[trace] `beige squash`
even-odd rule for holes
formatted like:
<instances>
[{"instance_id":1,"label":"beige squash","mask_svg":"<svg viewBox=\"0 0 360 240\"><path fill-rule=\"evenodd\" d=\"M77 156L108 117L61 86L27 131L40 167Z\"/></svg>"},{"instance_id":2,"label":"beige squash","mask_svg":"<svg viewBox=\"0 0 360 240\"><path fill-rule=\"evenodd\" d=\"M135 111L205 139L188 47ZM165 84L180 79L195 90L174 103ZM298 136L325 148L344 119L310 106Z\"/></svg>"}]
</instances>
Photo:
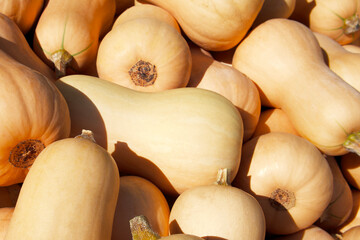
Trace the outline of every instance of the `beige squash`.
<instances>
[{"instance_id":1,"label":"beige squash","mask_svg":"<svg viewBox=\"0 0 360 240\"><path fill-rule=\"evenodd\" d=\"M360 234L360 225L356 226L355 226L349 229L342 234L342 240L357 240L359 238Z\"/></svg>"},{"instance_id":2,"label":"beige squash","mask_svg":"<svg viewBox=\"0 0 360 240\"><path fill-rule=\"evenodd\" d=\"M360 83L359 79L360 73L360 53L354 53L345 49L341 44L329 37L323 34L319 33L314 33L314 34L319 42L320 46L324 51L324 56L325 60L332 71L333 71L337 74L345 81L350 85L354 87L356 90L360 91Z\"/></svg>"},{"instance_id":3,"label":"beige squash","mask_svg":"<svg viewBox=\"0 0 360 240\"><path fill-rule=\"evenodd\" d=\"M349 44L345 45L342 45L346 50L354 53L360 53L360 46L358 46L354 44Z\"/></svg>"},{"instance_id":4,"label":"beige squash","mask_svg":"<svg viewBox=\"0 0 360 240\"><path fill-rule=\"evenodd\" d=\"M12 216L5 240L65 240L110 240L114 215L119 189L120 180L118 169L114 160L108 152L91 140L91 136L84 132L85 136L63 139L55 142L45 148L37 158L25 180Z\"/></svg>"},{"instance_id":5,"label":"beige squash","mask_svg":"<svg viewBox=\"0 0 360 240\"><path fill-rule=\"evenodd\" d=\"M136 18L119 24L106 34L100 44L96 61L97 71L100 78L113 82L122 86L140 91L149 92L153 92L182 87L186 86L189 80L190 76L192 61L189 47L183 36L172 26L165 21L153 18Z\"/></svg>"},{"instance_id":6,"label":"beige squash","mask_svg":"<svg viewBox=\"0 0 360 240\"><path fill-rule=\"evenodd\" d=\"M326 157L332 172L333 176L333 184L334 188L332 197L331 201L320 217L315 224L325 230L330 232L338 227L346 221L349 217L351 213L352 209L353 201L352 196L351 189L348 183L344 177L338 164L334 157L329 156Z\"/></svg>"},{"instance_id":7,"label":"beige squash","mask_svg":"<svg viewBox=\"0 0 360 240\"><path fill-rule=\"evenodd\" d=\"M350 215L348 219L340 226L336 229L336 232L339 232L337 233L342 234L348 230L352 228L360 225L360 191L354 188L352 188L351 191L352 191L353 201L352 210Z\"/></svg>"},{"instance_id":8,"label":"beige squash","mask_svg":"<svg viewBox=\"0 0 360 240\"><path fill-rule=\"evenodd\" d=\"M14 211L14 207L3 207L1 208L0 209L0 240L4 240L5 238L6 233L7 233L10 221L12 217Z\"/></svg>"},{"instance_id":9,"label":"beige squash","mask_svg":"<svg viewBox=\"0 0 360 240\"><path fill-rule=\"evenodd\" d=\"M48 78L55 81L55 74L53 70L47 65L38 57L30 46L25 37L23 33L13 20L4 14L0 13L0 49L9 55L17 61L43 74Z\"/></svg>"},{"instance_id":10,"label":"beige squash","mask_svg":"<svg viewBox=\"0 0 360 240\"><path fill-rule=\"evenodd\" d=\"M296 0L265 0L263 5L253 24L252 23L252 28L254 28L267 20L274 18L289 18L290 16L293 12L295 8L296 2Z\"/></svg>"},{"instance_id":11,"label":"beige squash","mask_svg":"<svg viewBox=\"0 0 360 240\"><path fill-rule=\"evenodd\" d=\"M191 45L192 66L190 79L187 87L194 87L206 89L219 93L228 99L236 106L240 113L244 124L244 141L248 140L253 133L257 125L260 114L261 106L259 93L255 84L245 75L233 67L226 65L213 59L209 53L195 45Z\"/></svg>"},{"instance_id":12,"label":"beige squash","mask_svg":"<svg viewBox=\"0 0 360 240\"><path fill-rule=\"evenodd\" d=\"M242 239L263 240L265 237L265 219L263 211L258 201L250 194L238 188L229 185L227 178L227 169L220 169L216 183L209 185L198 186L183 192L175 201L171 209L169 218L170 230L170 234L178 234L183 233L198 236L207 239L238 239L240 235Z\"/></svg>"},{"instance_id":13,"label":"beige squash","mask_svg":"<svg viewBox=\"0 0 360 240\"><path fill-rule=\"evenodd\" d=\"M327 231L317 226L313 225L309 227L292 234L282 235L272 237L268 240L334 240L334 239Z\"/></svg>"},{"instance_id":14,"label":"beige squash","mask_svg":"<svg viewBox=\"0 0 360 240\"><path fill-rule=\"evenodd\" d=\"M112 27L113 28L118 25L126 21L127 21L138 18L153 18L166 22L170 25L172 26L181 33L180 27L174 17L167 11L160 7L150 4L144 4L142 5L135 5L128 8L121 13L115 20Z\"/></svg>"},{"instance_id":15,"label":"beige squash","mask_svg":"<svg viewBox=\"0 0 360 240\"><path fill-rule=\"evenodd\" d=\"M237 48L233 58L233 66L245 74L255 82L259 89L262 105L282 109L287 115L299 134L311 142L327 155L341 155L351 151L359 152L358 148L360 124L360 116L355 109L360 109L360 92L355 89L343 80L326 65L319 43L311 30L304 25L294 20L277 18L269 20L255 28Z\"/></svg>"},{"instance_id":16,"label":"beige squash","mask_svg":"<svg viewBox=\"0 0 360 240\"><path fill-rule=\"evenodd\" d=\"M0 0L0 13L4 14L13 20L22 32L24 34L28 33L32 27L33 27L42 11L44 6L44 0Z\"/></svg>"},{"instance_id":17,"label":"beige squash","mask_svg":"<svg viewBox=\"0 0 360 240\"><path fill-rule=\"evenodd\" d=\"M173 15L188 38L203 49L211 51L221 51L230 49L239 43L244 37L250 28L261 8L265 0L224 0L220 1L214 0L205 1L201 0L186 1L170 0L147 0L145 1L136 1L139 2L144 2L153 4L161 7Z\"/></svg>"},{"instance_id":18,"label":"beige squash","mask_svg":"<svg viewBox=\"0 0 360 240\"><path fill-rule=\"evenodd\" d=\"M258 124L257 122L256 128L252 136L252 138L268 133L273 132L281 132L290 133L295 135L299 135L291 122L288 117L282 109L276 108L267 108L260 113Z\"/></svg>"},{"instance_id":19,"label":"beige squash","mask_svg":"<svg viewBox=\"0 0 360 240\"><path fill-rule=\"evenodd\" d=\"M360 11L360 0L340 0L342 1L334 0L296 0L296 5L293 13L290 18L298 21L308 26L313 31L326 35L340 43L341 45L348 44L359 38L360 34L360 21L359 17Z\"/></svg>"},{"instance_id":20,"label":"beige squash","mask_svg":"<svg viewBox=\"0 0 360 240\"><path fill-rule=\"evenodd\" d=\"M111 153L117 162L121 172L143 177L151 181L161 189L163 193L176 195L189 188L214 182L219 168L228 168L230 182L235 176L240 163L240 157L243 135L243 125L241 117L235 106L227 99L219 94L208 90L196 88L179 88L150 93L133 90L99 78L83 75L72 75L61 78L56 84L67 101L70 110L72 131L71 136L85 128L93 131L97 142Z\"/></svg>"},{"instance_id":21,"label":"beige squash","mask_svg":"<svg viewBox=\"0 0 360 240\"><path fill-rule=\"evenodd\" d=\"M110 29L112 24L116 8L115 0L95 0L90 3L86 0L50 0L41 14L38 22L36 26L33 42L33 49L40 58L50 66L55 66L57 78L69 74L80 73L96 75L96 56L99 44L99 39L103 37Z\"/></svg>"},{"instance_id":22,"label":"beige squash","mask_svg":"<svg viewBox=\"0 0 360 240\"><path fill-rule=\"evenodd\" d=\"M136 176L122 176L120 179L120 189L115 212L111 239L116 240L131 239L132 235L129 226L129 221L135 216L142 215L146 216L153 230L157 232L161 236L167 236L169 233L169 218L170 210L166 199L162 192L152 183L148 180L144 178Z\"/></svg>"},{"instance_id":23,"label":"beige squash","mask_svg":"<svg viewBox=\"0 0 360 240\"><path fill-rule=\"evenodd\" d=\"M350 185L355 188L359 190L360 190L360 156L354 153L349 153L342 156L341 156L340 160L340 164L341 170L345 178Z\"/></svg>"},{"instance_id":24,"label":"beige squash","mask_svg":"<svg viewBox=\"0 0 360 240\"><path fill-rule=\"evenodd\" d=\"M241 162L238 173L231 185L246 191L254 196L259 202L264 212L266 221L266 232L274 234L291 234L311 226L322 214L330 202L333 194L333 176L327 160L316 147L304 138L292 134L286 133L273 132L259 136L248 141L243 145Z\"/></svg>"}]
</instances>

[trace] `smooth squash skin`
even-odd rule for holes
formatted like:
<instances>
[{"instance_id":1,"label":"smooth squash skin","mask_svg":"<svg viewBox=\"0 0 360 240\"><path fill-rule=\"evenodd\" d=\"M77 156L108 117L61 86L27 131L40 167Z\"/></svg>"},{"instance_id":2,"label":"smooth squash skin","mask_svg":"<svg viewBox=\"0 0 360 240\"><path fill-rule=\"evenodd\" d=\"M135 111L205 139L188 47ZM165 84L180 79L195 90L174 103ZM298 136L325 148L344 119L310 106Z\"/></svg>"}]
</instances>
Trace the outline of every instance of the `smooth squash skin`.
<instances>
[{"instance_id":1,"label":"smooth squash skin","mask_svg":"<svg viewBox=\"0 0 360 240\"><path fill-rule=\"evenodd\" d=\"M119 189L120 179L118 170L115 161L107 151L89 139L80 137L59 140L48 146L37 158L24 182L6 235L5 240L47 240L51 239L56 240L111 240L112 225Z\"/></svg>"},{"instance_id":2,"label":"smooth squash skin","mask_svg":"<svg viewBox=\"0 0 360 240\"><path fill-rule=\"evenodd\" d=\"M341 155L340 162L340 166L342 173L347 181L352 187L357 189L360 190L360 158L357 154L351 153L349 153L342 156Z\"/></svg>"},{"instance_id":3,"label":"smooth squash skin","mask_svg":"<svg viewBox=\"0 0 360 240\"><path fill-rule=\"evenodd\" d=\"M342 240L355 240L359 238L360 234L360 224L359 226L355 226L349 229L345 232L342 235Z\"/></svg>"},{"instance_id":4,"label":"smooth squash skin","mask_svg":"<svg viewBox=\"0 0 360 240\"><path fill-rule=\"evenodd\" d=\"M186 35L196 44L206 50L213 51L221 51L230 49L239 43L247 33L264 3L264 0L224 0L220 1L212 0L205 2L201 0L186 1L170 0L146 0L145 2L159 6L170 12L175 18Z\"/></svg>"},{"instance_id":5,"label":"smooth squash skin","mask_svg":"<svg viewBox=\"0 0 360 240\"><path fill-rule=\"evenodd\" d=\"M8 186L14 184L23 182L24 179L36 157L46 146L55 141L69 136L70 132L70 119L69 110L64 98L54 84L42 74L16 61L4 52L0 50L0 110L1 114L0 121L1 136L0 141L0 186Z\"/></svg>"},{"instance_id":6,"label":"smooth squash skin","mask_svg":"<svg viewBox=\"0 0 360 240\"><path fill-rule=\"evenodd\" d=\"M155 92L174 88L185 87L189 81L192 63L189 46L184 38L173 26L162 20L150 17L136 18L132 20L126 21L113 27L104 37L99 46L96 62L97 71L100 78L116 83L122 86L140 91L149 92Z\"/></svg>"},{"instance_id":7,"label":"smooth squash skin","mask_svg":"<svg viewBox=\"0 0 360 240\"><path fill-rule=\"evenodd\" d=\"M222 95L228 99L236 106L240 113L244 124L244 141L248 140L253 133L257 125L260 114L261 106L260 98L258 90L255 84L245 75L236 69L213 59L209 53L194 45L191 45L190 50L191 50L192 64L190 80L187 86L201 88L216 92Z\"/></svg>"},{"instance_id":8,"label":"smooth squash skin","mask_svg":"<svg viewBox=\"0 0 360 240\"><path fill-rule=\"evenodd\" d=\"M334 239L328 232L321 228L314 225L313 225L309 227L292 234L285 235L281 235L274 237L270 237L269 240L334 240Z\"/></svg>"},{"instance_id":9,"label":"smooth squash skin","mask_svg":"<svg viewBox=\"0 0 360 240\"><path fill-rule=\"evenodd\" d=\"M253 138L267 133L274 132L283 132L290 133L295 135L299 135L293 125L284 111L278 108L270 108L262 111L259 117L259 119L253 134L251 137Z\"/></svg>"},{"instance_id":10,"label":"smooth squash skin","mask_svg":"<svg viewBox=\"0 0 360 240\"><path fill-rule=\"evenodd\" d=\"M360 107L360 93L342 79L327 66L324 60L321 48L316 38L310 29L304 25L296 21L288 19L271 19L255 28L237 48L233 58L233 66L245 74L255 82L259 89L262 105L281 109L285 112L300 135L311 142L327 155L341 155L351 151L359 152L359 145L360 115L358 111Z\"/></svg>"},{"instance_id":11,"label":"smooth squash skin","mask_svg":"<svg viewBox=\"0 0 360 240\"><path fill-rule=\"evenodd\" d=\"M7 233L10 221L12 217L14 211L14 207L3 207L1 208L0 209L0 240L4 240L5 238L6 233Z\"/></svg>"},{"instance_id":12,"label":"smooth squash skin","mask_svg":"<svg viewBox=\"0 0 360 240\"><path fill-rule=\"evenodd\" d=\"M266 231L271 234L291 234L311 226L322 214L330 202L333 194L333 176L331 170L327 161L321 152L312 144L304 138L288 133L272 132L253 138L245 143L242 148L242 155L241 162L238 173L232 183L233 186L242 189L251 194L258 200L264 212L266 221Z\"/></svg>"},{"instance_id":13,"label":"smooth squash skin","mask_svg":"<svg viewBox=\"0 0 360 240\"><path fill-rule=\"evenodd\" d=\"M360 53L360 46L358 46L354 44L345 44L347 45L342 45L344 48L350 52L355 53Z\"/></svg>"},{"instance_id":14,"label":"smooth squash skin","mask_svg":"<svg viewBox=\"0 0 360 240\"><path fill-rule=\"evenodd\" d=\"M170 211L169 206L165 197L158 187L157 187L147 179L137 176L122 176L120 179L120 189L115 212L111 239L116 240L131 239L131 232L129 226L129 222L134 216L141 215L145 215L147 218L153 230L161 236L168 236L169 232L169 223L168 225Z\"/></svg>"},{"instance_id":15,"label":"smooth squash skin","mask_svg":"<svg viewBox=\"0 0 360 240\"><path fill-rule=\"evenodd\" d=\"M133 90L99 78L83 75L71 75L62 78L55 83L67 101L70 111L72 131L71 135L75 134L83 128L92 130L98 143L110 152L117 162L121 172L134 175L141 176L151 181L161 189L164 194L172 194L176 195L191 187L214 182L219 167L228 168L230 181L234 178L240 163L240 154L243 136L243 124L239 112L229 100L219 94L208 90L195 88L180 88L148 93Z\"/></svg>"},{"instance_id":16,"label":"smooth squash skin","mask_svg":"<svg viewBox=\"0 0 360 240\"><path fill-rule=\"evenodd\" d=\"M169 25L173 26L180 34L181 32L179 25L173 16L167 11L160 7L150 4L144 4L142 5L135 5L128 8L121 13L115 20L112 27L113 28L118 25L126 21L127 21L138 18L153 18L169 23Z\"/></svg>"},{"instance_id":17,"label":"smooth squash skin","mask_svg":"<svg viewBox=\"0 0 360 240\"><path fill-rule=\"evenodd\" d=\"M324 51L324 56L325 60L328 64L329 68L341 77L345 81L350 85L354 87L356 90L360 91L360 83L359 79L360 73L360 53L354 53L345 49L341 44L329 37L323 34L314 32L314 34L319 42L320 46Z\"/></svg>"},{"instance_id":18,"label":"smooth squash skin","mask_svg":"<svg viewBox=\"0 0 360 240\"><path fill-rule=\"evenodd\" d=\"M33 43L33 49L40 58L50 66L54 66L58 77L74 73L85 73L91 75L96 75L96 56L98 49L99 39L104 36L106 32L110 30L113 20L115 12L115 0L99 0L93 1L89 5L89 1L83 0L71 1L73 0L50 0L40 16L39 20L36 26Z\"/></svg>"},{"instance_id":19,"label":"smooth squash skin","mask_svg":"<svg viewBox=\"0 0 360 240\"><path fill-rule=\"evenodd\" d=\"M0 3L0 13L1 13L11 18L16 24L22 32L24 34L28 33L31 28L35 23L39 16L43 8L44 0L2 0Z\"/></svg>"},{"instance_id":20,"label":"smooth squash skin","mask_svg":"<svg viewBox=\"0 0 360 240\"><path fill-rule=\"evenodd\" d=\"M38 57L30 46L26 39L24 35L14 21L6 15L0 13L0 49L12 57L17 61L45 75L48 79L55 80L55 75L53 70L47 65Z\"/></svg>"},{"instance_id":21,"label":"smooth squash skin","mask_svg":"<svg viewBox=\"0 0 360 240\"><path fill-rule=\"evenodd\" d=\"M336 233L342 234L352 228L360 225L360 192L358 189L352 188L351 189L353 202L352 207L353 205L351 213L348 219L340 226L336 229L335 230Z\"/></svg>"}]
</instances>

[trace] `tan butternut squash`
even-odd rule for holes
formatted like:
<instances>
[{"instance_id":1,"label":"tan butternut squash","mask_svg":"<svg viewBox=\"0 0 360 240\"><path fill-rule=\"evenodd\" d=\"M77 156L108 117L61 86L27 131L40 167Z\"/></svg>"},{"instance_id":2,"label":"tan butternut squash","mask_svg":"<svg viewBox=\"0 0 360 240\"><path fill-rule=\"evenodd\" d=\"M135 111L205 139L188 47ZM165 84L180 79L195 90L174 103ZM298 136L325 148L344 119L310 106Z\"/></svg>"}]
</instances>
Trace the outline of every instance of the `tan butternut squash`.
<instances>
[{"instance_id":1,"label":"tan butternut squash","mask_svg":"<svg viewBox=\"0 0 360 240\"><path fill-rule=\"evenodd\" d=\"M299 134L311 142L327 155L341 155L351 151L359 152L358 148L360 124L360 114L356 113L360 106L360 92L355 89L343 80L326 65L319 43L311 30L304 25L294 20L277 18L269 20L255 28L237 48L233 58L233 67L237 68L255 82L259 89L262 105L282 109L287 115Z\"/></svg>"},{"instance_id":2,"label":"tan butternut squash","mask_svg":"<svg viewBox=\"0 0 360 240\"><path fill-rule=\"evenodd\" d=\"M265 0L231 0L215 1L213 0L205 2L201 0L188 1L168 0L147 0L145 1L139 1L150 3L161 7L173 15L186 35L196 44L205 50L214 51L221 51L230 49L239 43L244 37L250 28L261 8Z\"/></svg>"},{"instance_id":3,"label":"tan butternut squash","mask_svg":"<svg viewBox=\"0 0 360 240\"><path fill-rule=\"evenodd\" d=\"M292 234L284 235L273 237L272 237L268 240L334 240L334 239L327 231L317 226L313 225L309 227Z\"/></svg>"},{"instance_id":4,"label":"tan butternut squash","mask_svg":"<svg viewBox=\"0 0 360 240\"><path fill-rule=\"evenodd\" d=\"M243 125L241 117L235 106L227 99L219 94L208 90L196 88L179 88L150 93L133 90L99 78L83 75L70 75L60 79L55 83L67 101L70 110L72 131L71 136L85 128L92 130L98 143L110 152L115 159L121 172L143 177L151 181L167 195L176 195L189 188L214 182L216 178L216 173L219 167L228 168L230 181L234 178L240 163L240 157L243 135Z\"/></svg>"},{"instance_id":5,"label":"tan butternut squash","mask_svg":"<svg viewBox=\"0 0 360 240\"><path fill-rule=\"evenodd\" d=\"M297 0L293 15L290 18L298 21L308 26L312 31L324 34L340 43L341 45L348 44L359 38L360 34L360 21L359 17L360 11L360 0L344 0L340 1L336 0Z\"/></svg>"},{"instance_id":6,"label":"tan butternut squash","mask_svg":"<svg viewBox=\"0 0 360 240\"><path fill-rule=\"evenodd\" d=\"M0 120L1 131L0 146L0 186L8 186L14 184L23 182L24 179L37 156L46 146L55 141L69 136L70 130L70 121L69 110L65 100L53 83L40 73L16 61L4 52L0 50L0 111L2 114Z\"/></svg>"},{"instance_id":7,"label":"tan butternut squash","mask_svg":"<svg viewBox=\"0 0 360 240\"><path fill-rule=\"evenodd\" d=\"M191 58L189 46L181 34L172 26L162 20L151 18L139 18L125 22L116 26L109 32L106 35L100 44L96 62L98 75L101 78L135 90L147 92L155 92L174 88L185 87L189 81L191 69Z\"/></svg>"},{"instance_id":8,"label":"tan butternut squash","mask_svg":"<svg viewBox=\"0 0 360 240\"><path fill-rule=\"evenodd\" d=\"M340 234L342 234L352 228L360 225L360 191L354 188L352 188L351 191L352 191L353 201L352 210L350 215L348 219L340 226L336 229L336 232Z\"/></svg>"},{"instance_id":9,"label":"tan butternut squash","mask_svg":"<svg viewBox=\"0 0 360 240\"><path fill-rule=\"evenodd\" d=\"M334 157L328 156L327 159L333 175L333 184L334 188L332 197L331 201L320 217L315 224L325 230L330 232L338 227L346 221L351 214L353 202L351 190L349 185L345 179L337 162Z\"/></svg>"},{"instance_id":10,"label":"tan butternut squash","mask_svg":"<svg viewBox=\"0 0 360 240\"><path fill-rule=\"evenodd\" d=\"M13 20L5 15L0 13L0 49L12 57L17 61L33 69L38 71L43 74L49 79L54 80L55 76L54 71L48 66L37 56L28 43L24 35L16 24Z\"/></svg>"},{"instance_id":11,"label":"tan butternut squash","mask_svg":"<svg viewBox=\"0 0 360 240\"><path fill-rule=\"evenodd\" d=\"M40 240L58 239L79 240L91 239L98 240L107 240L111 239L112 224L119 190L119 173L115 161L107 151L85 136L68 138L57 141L46 147L37 158L25 180L21 189L17 204L14 210L5 239L10 240L20 239L25 240L35 239Z\"/></svg>"},{"instance_id":12,"label":"tan butternut squash","mask_svg":"<svg viewBox=\"0 0 360 240\"><path fill-rule=\"evenodd\" d=\"M190 47L192 59L192 66L190 79L187 86L201 88L216 92L222 95L228 99L236 106L240 113L244 124L244 141L248 140L253 133L257 125L260 114L261 106L259 93L255 84L245 75L236 69L221 63L213 59L209 53L202 49L194 45Z\"/></svg>"},{"instance_id":13,"label":"tan butternut squash","mask_svg":"<svg viewBox=\"0 0 360 240\"><path fill-rule=\"evenodd\" d=\"M343 45L343 46L347 51L355 53L360 53L360 46L359 46L352 44L345 44L347 45Z\"/></svg>"},{"instance_id":14,"label":"tan butternut squash","mask_svg":"<svg viewBox=\"0 0 360 240\"><path fill-rule=\"evenodd\" d=\"M312 144L304 138L288 133L272 132L253 138L245 143L242 148L242 155L241 162L238 173L232 183L233 186L242 189L251 194L258 200L264 212L266 221L266 232L273 234L291 234L311 226L322 214L330 202L333 194L333 178L331 170L327 161L318 149Z\"/></svg>"},{"instance_id":15,"label":"tan butternut squash","mask_svg":"<svg viewBox=\"0 0 360 240\"><path fill-rule=\"evenodd\" d=\"M262 111L259 117L259 120L256 126L256 128L252 136L252 138L268 133L273 132L283 132L290 133L295 135L299 135L291 122L288 117L282 109L276 108L269 108Z\"/></svg>"},{"instance_id":16,"label":"tan butternut squash","mask_svg":"<svg viewBox=\"0 0 360 240\"><path fill-rule=\"evenodd\" d=\"M54 66L57 76L60 77L68 74L81 73L96 75L96 56L98 49L99 41L112 26L116 5L114 0L100 0L92 1L90 5L87 0L79 0L75 1L67 0L50 0L41 15L35 29L33 48L37 55L50 66Z\"/></svg>"},{"instance_id":17,"label":"tan butternut squash","mask_svg":"<svg viewBox=\"0 0 360 240\"><path fill-rule=\"evenodd\" d=\"M41 13L44 4L44 0L2 0L0 3L0 13L4 14L13 20L22 32L24 34L28 33L30 29L31 29L38 19L38 18Z\"/></svg>"},{"instance_id":18,"label":"tan butternut squash","mask_svg":"<svg viewBox=\"0 0 360 240\"><path fill-rule=\"evenodd\" d=\"M127 21L138 18L149 18L147 17L158 19L160 20L168 23L181 33L180 27L174 17L167 11L162 8L159 7L151 4L144 4L142 5L135 5L128 8L124 11L116 18L112 27L113 28L118 25L126 21Z\"/></svg>"},{"instance_id":19,"label":"tan butternut squash","mask_svg":"<svg viewBox=\"0 0 360 240\"><path fill-rule=\"evenodd\" d=\"M182 193L175 201L171 209L169 221L170 225L170 233L175 234L184 233L199 236L206 239L236 239L240 236L245 239L262 240L265 238L265 219L263 211L257 200L248 193L238 188L229 185L227 178L227 169L221 169L218 174L218 178L215 184L194 187Z\"/></svg>"},{"instance_id":20,"label":"tan butternut squash","mask_svg":"<svg viewBox=\"0 0 360 240\"><path fill-rule=\"evenodd\" d=\"M295 8L296 2L296 0L265 0L263 5L254 22L251 27L254 28L267 20L274 18L289 18L293 12Z\"/></svg>"},{"instance_id":21,"label":"tan butternut squash","mask_svg":"<svg viewBox=\"0 0 360 240\"><path fill-rule=\"evenodd\" d=\"M323 34L317 33L315 32L314 34L319 42L320 46L324 51L324 56L325 60L328 64L329 68L341 77L345 81L359 91L360 91L360 83L359 79L360 73L360 54L351 52L347 50L340 44L336 41L329 37Z\"/></svg>"},{"instance_id":22,"label":"tan butternut squash","mask_svg":"<svg viewBox=\"0 0 360 240\"><path fill-rule=\"evenodd\" d=\"M148 180L144 178L136 176L122 176L120 179L120 189L115 212L111 239L114 240L131 239L132 235L129 226L129 221L135 216L142 215L146 216L153 230L157 232L161 236L167 236L169 233L169 218L170 210L166 199L162 192L152 183Z\"/></svg>"},{"instance_id":23,"label":"tan butternut squash","mask_svg":"<svg viewBox=\"0 0 360 240\"><path fill-rule=\"evenodd\" d=\"M360 190L360 156L354 153L349 153L342 156L341 155L340 162L340 167L343 174L348 183L353 187L359 190Z\"/></svg>"},{"instance_id":24,"label":"tan butternut squash","mask_svg":"<svg viewBox=\"0 0 360 240\"><path fill-rule=\"evenodd\" d=\"M345 240L355 240L359 238L360 234L360 225L356 226L355 226L349 229L342 234L342 238L340 239Z\"/></svg>"}]
</instances>

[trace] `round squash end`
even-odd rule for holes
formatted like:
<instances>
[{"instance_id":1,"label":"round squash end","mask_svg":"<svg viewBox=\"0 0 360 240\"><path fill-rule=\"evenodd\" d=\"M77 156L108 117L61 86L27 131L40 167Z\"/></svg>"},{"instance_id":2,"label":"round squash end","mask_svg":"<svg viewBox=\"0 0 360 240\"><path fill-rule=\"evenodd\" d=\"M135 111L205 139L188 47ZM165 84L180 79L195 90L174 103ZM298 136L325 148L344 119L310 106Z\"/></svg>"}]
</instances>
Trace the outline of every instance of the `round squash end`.
<instances>
[{"instance_id":1,"label":"round squash end","mask_svg":"<svg viewBox=\"0 0 360 240\"><path fill-rule=\"evenodd\" d=\"M295 194L292 192L283 189L277 188L271 194L269 200L272 207L279 211L284 210L288 210L295 206L296 201Z\"/></svg>"},{"instance_id":2,"label":"round squash end","mask_svg":"<svg viewBox=\"0 0 360 240\"><path fill-rule=\"evenodd\" d=\"M33 139L29 139L19 143L11 150L9 158L9 162L15 167L20 168L27 168L31 166L35 160L36 158L45 147L45 145L39 140Z\"/></svg>"},{"instance_id":3,"label":"round squash end","mask_svg":"<svg viewBox=\"0 0 360 240\"><path fill-rule=\"evenodd\" d=\"M132 81L133 81L135 85L140 86L146 87L147 86L152 85L155 83L157 76L157 71L156 66L148 62L141 60L138 61L138 62L134 64L128 72Z\"/></svg>"}]
</instances>

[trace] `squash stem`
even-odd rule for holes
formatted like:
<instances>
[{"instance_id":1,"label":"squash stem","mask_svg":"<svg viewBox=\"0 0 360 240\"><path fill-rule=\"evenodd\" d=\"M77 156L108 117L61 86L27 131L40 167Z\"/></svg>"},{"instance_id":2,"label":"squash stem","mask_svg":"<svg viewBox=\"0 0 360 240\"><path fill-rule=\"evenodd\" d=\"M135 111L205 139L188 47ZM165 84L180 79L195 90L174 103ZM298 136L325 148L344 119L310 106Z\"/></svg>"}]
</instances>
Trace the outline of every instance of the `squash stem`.
<instances>
[{"instance_id":1,"label":"squash stem","mask_svg":"<svg viewBox=\"0 0 360 240\"><path fill-rule=\"evenodd\" d=\"M220 169L217 174L217 178L216 183L218 185L224 186L228 186L229 185L228 174L228 169L226 168L222 168L224 169Z\"/></svg>"},{"instance_id":2,"label":"squash stem","mask_svg":"<svg viewBox=\"0 0 360 240\"><path fill-rule=\"evenodd\" d=\"M96 143L93 132L91 130L87 130L83 129L81 134L74 137L77 138L87 139L89 140L95 143Z\"/></svg>"},{"instance_id":3,"label":"squash stem","mask_svg":"<svg viewBox=\"0 0 360 240\"><path fill-rule=\"evenodd\" d=\"M360 131L357 132L349 134L346 140L343 144L344 147L350 152L356 153L356 154L360 156Z\"/></svg>"},{"instance_id":4,"label":"squash stem","mask_svg":"<svg viewBox=\"0 0 360 240\"><path fill-rule=\"evenodd\" d=\"M352 16L351 17L344 20L344 33L348 35L348 34L352 34L360 30L360 20L358 15L356 14Z\"/></svg>"},{"instance_id":5,"label":"squash stem","mask_svg":"<svg viewBox=\"0 0 360 240\"><path fill-rule=\"evenodd\" d=\"M73 59L73 56L64 49L60 49L51 54L50 58L53 62L55 66L55 71L56 77L57 79L62 77L66 75L66 69Z\"/></svg>"},{"instance_id":6,"label":"squash stem","mask_svg":"<svg viewBox=\"0 0 360 240\"><path fill-rule=\"evenodd\" d=\"M130 228L132 236L132 240L156 240L160 238L160 236L152 230L147 218L143 215L140 215L130 219Z\"/></svg>"}]
</instances>

